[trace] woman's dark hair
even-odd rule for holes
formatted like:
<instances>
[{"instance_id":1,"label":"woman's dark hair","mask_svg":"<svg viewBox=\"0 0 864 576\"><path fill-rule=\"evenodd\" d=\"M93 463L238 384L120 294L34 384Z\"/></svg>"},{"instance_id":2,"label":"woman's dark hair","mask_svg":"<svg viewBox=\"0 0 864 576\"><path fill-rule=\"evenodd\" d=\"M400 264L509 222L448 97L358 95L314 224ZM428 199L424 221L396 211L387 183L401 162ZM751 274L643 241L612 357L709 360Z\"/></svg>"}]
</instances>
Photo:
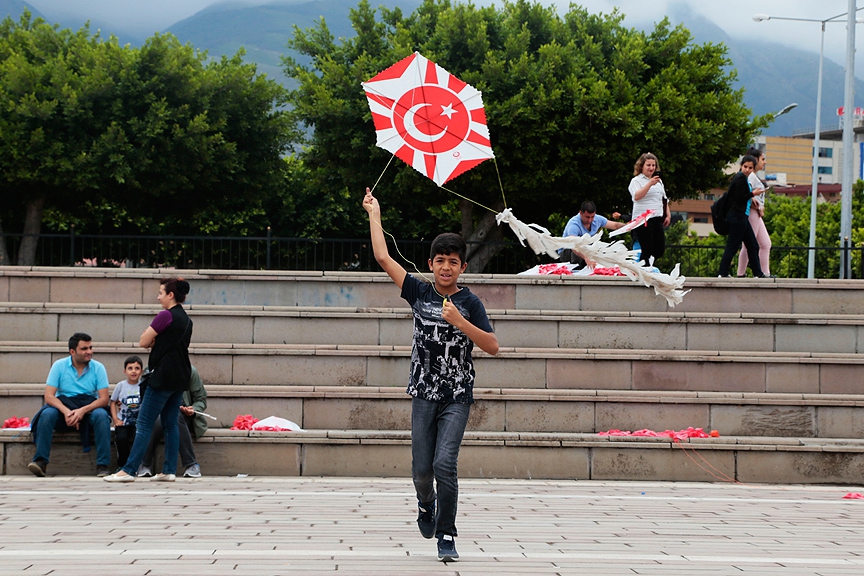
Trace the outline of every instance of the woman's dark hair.
<instances>
[{"instance_id":1,"label":"woman's dark hair","mask_svg":"<svg viewBox=\"0 0 864 576\"><path fill-rule=\"evenodd\" d=\"M641 174L646 160L651 159L655 160L655 172L660 169L659 161L655 155L649 152L647 153L643 153L637 160L634 166L634 176Z\"/></svg>"},{"instance_id":2,"label":"woman's dark hair","mask_svg":"<svg viewBox=\"0 0 864 576\"><path fill-rule=\"evenodd\" d=\"M466 262L467 247L465 241L460 235L453 233L442 233L433 240L430 251L430 260L434 260L435 256L440 255L444 255L457 254L462 263Z\"/></svg>"},{"instance_id":3,"label":"woman's dark hair","mask_svg":"<svg viewBox=\"0 0 864 576\"><path fill-rule=\"evenodd\" d=\"M752 164L755 170L755 168L757 163L757 159L753 156L748 154L743 156L740 162L741 167L744 163L748 162L752 163Z\"/></svg>"},{"instance_id":4,"label":"woman's dark hair","mask_svg":"<svg viewBox=\"0 0 864 576\"><path fill-rule=\"evenodd\" d=\"M183 303L190 290L190 284L182 278L168 278L160 281L160 284L164 286L166 294L170 293L174 293L174 299L179 303Z\"/></svg>"},{"instance_id":5,"label":"woman's dark hair","mask_svg":"<svg viewBox=\"0 0 864 576\"><path fill-rule=\"evenodd\" d=\"M759 158L763 156L763 151L760 150L754 147L750 147L747 151L745 155L748 155L753 157L758 161Z\"/></svg>"}]
</instances>

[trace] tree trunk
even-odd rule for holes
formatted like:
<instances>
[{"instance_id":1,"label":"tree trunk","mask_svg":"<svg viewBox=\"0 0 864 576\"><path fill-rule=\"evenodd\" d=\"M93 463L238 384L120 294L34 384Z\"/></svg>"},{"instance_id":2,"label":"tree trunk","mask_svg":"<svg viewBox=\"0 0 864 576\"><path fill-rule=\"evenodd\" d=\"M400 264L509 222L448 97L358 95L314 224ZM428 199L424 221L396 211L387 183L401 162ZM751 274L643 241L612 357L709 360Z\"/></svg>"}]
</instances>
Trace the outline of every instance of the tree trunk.
<instances>
[{"instance_id":1,"label":"tree trunk","mask_svg":"<svg viewBox=\"0 0 864 576\"><path fill-rule=\"evenodd\" d=\"M5 236L3 234L2 221L0 221L0 266L6 266L11 264L10 262L6 244Z\"/></svg>"},{"instance_id":2,"label":"tree trunk","mask_svg":"<svg viewBox=\"0 0 864 576\"><path fill-rule=\"evenodd\" d=\"M499 241L503 239L503 234L495 219L496 213L486 212L465 240L469 242L488 242ZM488 263L502 249L502 245L473 245L469 244L467 273L482 273ZM465 209L463 204L463 235L466 221ZM503 205L492 206L497 210L503 209ZM470 203L464 202L470 206Z\"/></svg>"},{"instance_id":3,"label":"tree trunk","mask_svg":"<svg viewBox=\"0 0 864 576\"><path fill-rule=\"evenodd\" d=\"M18 255L18 265L25 266L33 266L35 262L36 249L41 228L41 222L45 201L44 197L38 197L27 202L22 238Z\"/></svg>"}]
</instances>

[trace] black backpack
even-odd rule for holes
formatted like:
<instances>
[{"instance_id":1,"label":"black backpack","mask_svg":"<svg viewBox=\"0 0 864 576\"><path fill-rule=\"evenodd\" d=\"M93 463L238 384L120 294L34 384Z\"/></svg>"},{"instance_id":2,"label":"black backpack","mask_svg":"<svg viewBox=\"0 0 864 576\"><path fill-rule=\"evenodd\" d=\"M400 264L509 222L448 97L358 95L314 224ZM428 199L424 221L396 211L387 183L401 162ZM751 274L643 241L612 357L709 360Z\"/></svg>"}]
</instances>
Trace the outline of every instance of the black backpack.
<instances>
[{"instance_id":1,"label":"black backpack","mask_svg":"<svg viewBox=\"0 0 864 576\"><path fill-rule=\"evenodd\" d=\"M724 192L724 194L711 205L711 213L714 231L718 234L724 236L729 233L726 217L728 213L728 200L727 198L728 192Z\"/></svg>"}]
</instances>

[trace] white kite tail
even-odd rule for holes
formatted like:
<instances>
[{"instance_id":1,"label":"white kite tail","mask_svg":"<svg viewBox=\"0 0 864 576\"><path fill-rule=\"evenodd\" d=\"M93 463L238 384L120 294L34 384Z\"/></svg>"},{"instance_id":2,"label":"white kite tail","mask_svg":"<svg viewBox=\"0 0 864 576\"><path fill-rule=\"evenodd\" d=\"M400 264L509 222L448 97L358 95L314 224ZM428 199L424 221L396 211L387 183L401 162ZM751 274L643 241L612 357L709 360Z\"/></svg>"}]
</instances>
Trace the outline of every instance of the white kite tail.
<instances>
[{"instance_id":1,"label":"white kite tail","mask_svg":"<svg viewBox=\"0 0 864 576\"><path fill-rule=\"evenodd\" d=\"M621 240L610 243L602 241L602 230L593 236L579 236L555 237L544 227L534 224L526 224L517 219L509 208L495 216L499 225L503 222L508 224L523 246L527 245L537 254L545 253L552 258L558 258L558 249L573 249L585 258L605 267L617 267L633 281L640 281L645 285L654 288L656 294L665 298L669 306L673 307L683 301L683 297L689 290L682 290L686 277L679 275L680 264L676 264L670 273L663 273L649 265L637 260L637 251L629 250Z\"/></svg>"}]
</instances>

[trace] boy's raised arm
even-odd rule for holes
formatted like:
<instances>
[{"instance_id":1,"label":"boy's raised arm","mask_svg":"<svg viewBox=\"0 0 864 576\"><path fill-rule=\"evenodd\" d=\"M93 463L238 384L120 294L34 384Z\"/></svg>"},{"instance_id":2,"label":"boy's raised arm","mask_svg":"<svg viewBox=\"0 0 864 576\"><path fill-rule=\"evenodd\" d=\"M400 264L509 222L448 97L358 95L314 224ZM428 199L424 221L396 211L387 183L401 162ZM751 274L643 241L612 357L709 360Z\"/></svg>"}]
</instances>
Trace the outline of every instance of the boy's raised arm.
<instances>
[{"instance_id":1,"label":"boy's raised arm","mask_svg":"<svg viewBox=\"0 0 864 576\"><path fill-rule=\"evenodd\" d=\"M389 254L381 222L380 206L377 200L372 194L369 188L366 188L366 194L363 201L363 207L369 213L370 227L370 233L373 250L376 260L397 286L401 289L406 275L405 269L396 262Z\"/></svg>"}]
</instances>

